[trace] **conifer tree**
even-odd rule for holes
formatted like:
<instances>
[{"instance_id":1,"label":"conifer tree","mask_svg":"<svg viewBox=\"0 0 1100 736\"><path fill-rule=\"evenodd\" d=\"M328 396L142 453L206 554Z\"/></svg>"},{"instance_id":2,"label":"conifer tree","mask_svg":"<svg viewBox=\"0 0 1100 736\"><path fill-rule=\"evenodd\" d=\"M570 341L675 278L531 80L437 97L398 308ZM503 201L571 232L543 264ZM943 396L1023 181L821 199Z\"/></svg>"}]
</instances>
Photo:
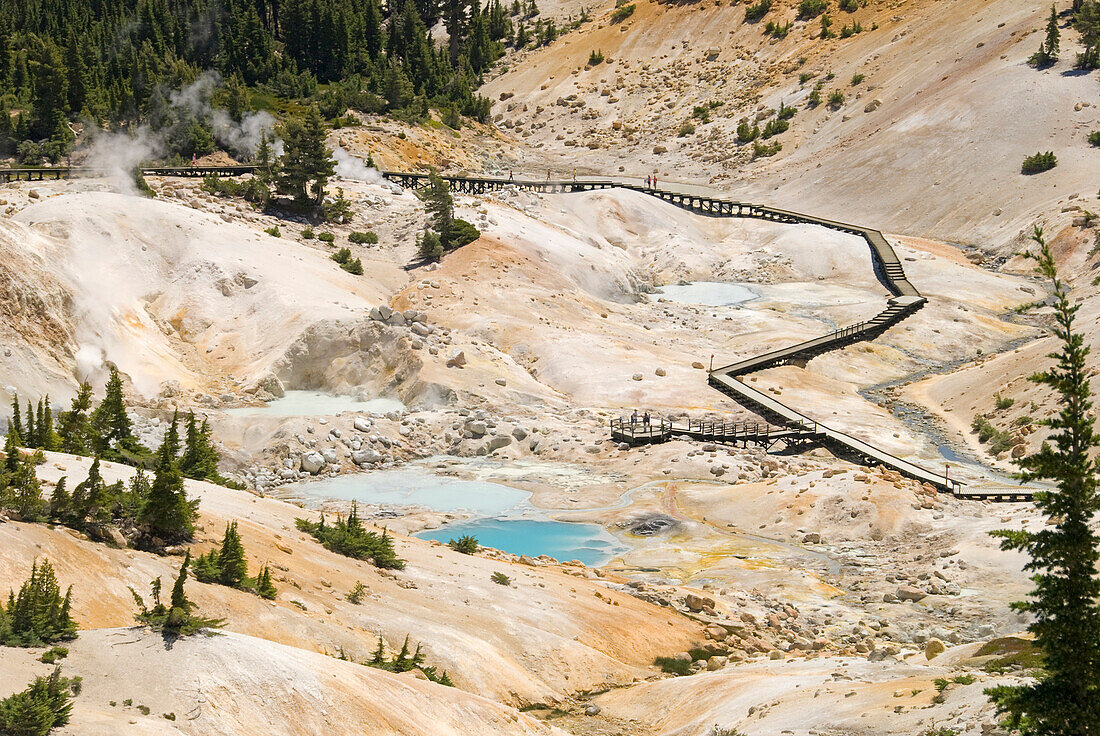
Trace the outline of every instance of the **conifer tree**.
<instances>
[{"instance_id":1,"label":"conifer tree","mask_svg":"<svg viewBox=\"0 0 1100 736\"><path fill-rule=\"evenodd\" d=\"M8 474L13 474L18 470L20 457L19 448L20 441L18 432L9 426L9 430L6 436L4 450L5 456L4 471Z\"/></svg>"},{"instance_id":2,"label":"conifer tree","mask_svg":"<svg viewBox=\"0 0 1100 736\"><path fill-rule=\"evenodd\" d=\"M74 489L72 499L73 519L79 524L90 521L94 523L99 520L105 510L102 506L105 484L102 478L100 467L100 458L96 456L91 464L87 478Z\"/></svg>"},{"instance_id":3,"label":"conifer tree","mask_svg":"<svg viewBox=\"0 0 1100 736\"><path fill-rule=\"evenodd\" d=\"M24 422L25 434L21 435L24 441L24 447L33 448L37 447L37 441L38 435L35 418L35 413L32 405L29 400L26 405L26 410Z\"/></svg>"},{"instance_id":4,"label":"conifer tree","mask_svg":"<svg viewBox=\"0 0 1100 736\"><path fill-rule=\"evenodd\" d=\"M1030 62L1038 67L1044 67L1054 64L1058 59L1060 36L1057 13L1053 4L1046 28L1046 35L1037 52L1030 58Z\"/></svg>"},{"instance_id":5,"label":"conifer tree","mask_svg":"<svg viewBox=\"0 0 1100 736\"><path fill-rule=\"evenodd\" d=\"M34 561L30 576L20 588L18 595L9 592L7 607L0 606L0 645L13 646L38 646L76 637L76 626L71 617L71 587L62 598L53 567L47 559L40 563Z\"/></svg>"},{"instance_id":6,"label":"conifer tree","mask_svg":"<svg viewBox=\"0 0 1100 736\"><path fill-rule=\"evenodd\" d=\"M71 410L62 414L60 418L58 432L60 436L60 448L63 452L80 455L87 454L95 444L92 435L92 430L88 412L91 408L92 398L92 386L84 381L72 403Z\"/></svg>"},{"instance_id":7,"label":"conifer tree","mask_svg":"<svg viewBox=\"0 0 1100 736\"><path fill-rule=\"evenodd\" d=\"M62 476L57 483L51 496L49 507L49 514L51 518L63 522L69 519L72 513L72 499L67 490L67 476Z\"/></svg>"},{"instance_id":8,"label":"conifer tree","mask_svg":"<svg viewBox=\"0 0 1100 736\"><path fill-rule=\"evenodd\" d=\"M439 235L445 246L447 242L447 236L451 231L454 220L454 206L448 183L440 177L439 173L433 168L429 174L429 187L423 196L426 210L429 216L431 228Z\"/></svg>"},{"instance_id":9,"label":"conifer tree","mask_svg":"<svg viewBox=\"0 0 1100 736\"><path fill-rule=\"evenodd\" d=\"M262 598L269 600L274 600L277 594L277 590L272 580L269 566L265 565L258 576L255 589L257 594Z\"/></svg>"},{"instance_id":10,"label":"conifer tree","mask_svg":"<svg viewBox=\"0 0 1100 736\"><path fill-rule=\"evenodd\" d=\"M12 398L12 415L8 425L8 433L10 435L14 431L17 437L21 438L25 435L20 414L20 410L18 394L14 394Z\"/></svg>"},{"instance_id":11,"label":"conifer tree","mask_svg":"<svg viewBox=\"0 0 1100 736\"><path fill-rule=\"evenodd\" d=\"M35 463L32 458L26 457L20 463L18 469L12 478L10 493L12 500L12 509L21 516L24 521L39 521L44 517L46 506L41 494L41 485L36 473Z\"/></svg>"},{"instance_id":12,"label":"conifer tree","mask_svg":"<svg viewBox=\"0 0 1100 736\"><path fill-rule=\"evenodd\" d=\"M1056 365L1031 377L1034 382L1051 388L1058 397L1059 411L1043 423L1054 431L1038 452L1018 460L1024 480L1047 479L1055 482L1058 491L1035 491L1034 502L1049 521L1037 531L1003 530L993 533L1002 538L1002 549L1024 551L1031 558L1024 568L1031 571L1035 587L1029 600L1013 604L1013 608L1033 616L1029 628L1043 657L1043 668L1030 683L997 687L987 690L1006 719L1004 724L1027 735L1077 736L1100 733L1100 539L1091 523L1100 508L1097 462L1089 454L1100 442L1094 429L1087 362L1089 348L1073 323L1079 307L1071 302L1067 286L1060 280L1052 253L1039 226L1032 236L1039 248L1038 269L1054 286L1056 335L1061 349L1050 355Z\"/></svg>"},{"instance_id":13,"label":"conifer tree","mask_svg":"<svg viewBox=\"0 0 1100 736\"><path fill-rule=\"evenodd\" d=\"M169 544L190 540L194 532L194 521L197 515L197 500L193 502L186 500L183 477L180 473L176 457L179 447L178 425L174 418L158 452L153 481L149 491L149 497L142 510L140 520L145 530L148 543L154 544L154 539Z\"/></svg>"},{"instance_id":14,"label":"conifer tree","mask_svg":"<svg viewBox=\"0 0 1100 736\"><path fill-rule=\"evenodd\" d=\"M299 205L309 205L315 208L320 206L324 196L324 188L328 180L334 173L334 162L325 143L325 129L317 106L310 106L304 119L292 118L285 123L282 130L284 152L279 161L279 171L276 177L277 189L282 193L291 195Z\"/></svg>"},{"instance_id":15,"label":"conifer tree","mask_svg":"<svg viewBox=\"0 0 1100 736\"><path fill-rule=\"evenodd\" d=\"M243 545L238 530L237 521L227 524L221 547L218 554L218 562L220 569L220 583L230 587L241 587L247 577L247 565Z\"/></svg>"},{"instance_id":16,"label":"conifer tree","mask_svg":"<svg viewBox=\"0 0 1100 736\"><path fill-rule=\"evenodd\" d=\"M52 729L66 725L71 717L72 695L76 688L76 680L61 677L61 667L57 666L50 675L37 677L27 689L0 700L0 734L23 736L46 736Z\"/></svg>"},{"instance_id":17,"label":"conifer tree","mask_svg":"<svg viewBox=\"0 0 1100 736\"><path fill-rule=\"evenodd\" d=\"M104 399L92 414L90 420L98 441L100 454L113 449L125 449L135 441L132 432L132 426L126 410L121 378L116 367L111 366Z\"/></svg>"},{"instance_id":18,"label":"conifer tree","mask_svg":"<svg viewBox=\"0 0 1100 736\"><path fill-rule=\"evenodd\" d=\"M211 432L208 421L204 419L200 426L192 410L188 415L186 422L184 452L180 462L180 470L186 477L199 480L211 480L216 482L222 480L218 470L219 455L213 446L211 439Z\"/></svg>"}]
</instances>

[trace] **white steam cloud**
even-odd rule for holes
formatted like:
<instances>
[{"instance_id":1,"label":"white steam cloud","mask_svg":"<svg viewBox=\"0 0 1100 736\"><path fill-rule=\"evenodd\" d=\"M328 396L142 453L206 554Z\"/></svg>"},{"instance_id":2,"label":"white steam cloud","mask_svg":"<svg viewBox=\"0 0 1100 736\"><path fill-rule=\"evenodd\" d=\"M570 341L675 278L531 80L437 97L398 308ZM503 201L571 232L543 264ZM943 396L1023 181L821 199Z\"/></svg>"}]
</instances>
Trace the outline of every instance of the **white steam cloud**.
<instances>
[{"instance_id":1,"label":"white steam cloud","mask_svg":"<svg viewBox=\"0 0 1100 736\"><path fill-rule=\"evenodd\" d=\"M352 155L342 148L338 146L333 149L333 157L335 161L335 172L338 176L348 179L363 181L372 184L385 184L385 181L377 169L369 167L360 159Z\"/></svg>"},{"instance_id":2,"label":"white steam cloud","mask_svg":"<svg viewBox=\"0 0 1100 736\"><path fill-rule=\"evenodd\" d=\"M209 102L210 96L221 83L221 76L215 71L206 71L191 84L180 90L172 92L169 98L171 107L188 112L191 118L204 121L210 124L215 139L239 158L249 158L255 154L263 134L270 133L274 126L275 118L265 111L244 113L240 122L233 119L224 109L212 107ZM272 142L275 155L281 155L282 141Z\"/></svg>"}]
</instances>

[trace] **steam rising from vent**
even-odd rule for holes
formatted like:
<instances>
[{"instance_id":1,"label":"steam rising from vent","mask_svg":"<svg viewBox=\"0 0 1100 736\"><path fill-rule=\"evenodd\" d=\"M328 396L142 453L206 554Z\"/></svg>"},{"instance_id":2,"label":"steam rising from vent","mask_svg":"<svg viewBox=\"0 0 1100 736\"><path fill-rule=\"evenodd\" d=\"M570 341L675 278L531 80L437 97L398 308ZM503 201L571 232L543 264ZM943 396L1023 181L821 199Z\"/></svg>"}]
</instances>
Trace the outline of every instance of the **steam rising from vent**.
<instances>
[{"instance_id":1,"label":"steam rising from vent","mask_svg":"<svg viewBox=\"0 0 1100 736\"><path fill-rule=\"evenodd\" d=\"M275 122L274 117L265 111L244 113L240 122L235 121L224 109L212 107L209 103L210 96L223 81L217 71L206 71L192 83L182 89L171 93L169 100L171 107L187 113L189 118L207 122L219 144L229 149L238 158L251 159L260 143L261 135L272 130ZM273 142L273 148L276 155L281 155L282 147L281 141Z\"/></svg>"},{"instance_id":2,"label":"steam rising from vent","mask_svg":"<svg viewBox=\"0 0 1100 736\"><path fill-rule=\"evenodd\" d=\"M91 168L105 171L116 188L123 193L138 195L132 172L145 161L160 156L164 149L163 137L143 126L130 133L100 133L93 140L86 163Z\"/></svg>"},{"instance_id":3,"label":"steam rising from vent","mask_svg":"<svg viewBox=\"0 0 1100 736\"><path fill-rule=\"evenodd\" d=\"M348 179L363 181L372 184L385 184L384 180L380 173L374 168L369 167L360 159L353 156L341 147L336 147L333 151L333 157L336 163L335 172L338 176Z\"/></svg>"}]
</instances>

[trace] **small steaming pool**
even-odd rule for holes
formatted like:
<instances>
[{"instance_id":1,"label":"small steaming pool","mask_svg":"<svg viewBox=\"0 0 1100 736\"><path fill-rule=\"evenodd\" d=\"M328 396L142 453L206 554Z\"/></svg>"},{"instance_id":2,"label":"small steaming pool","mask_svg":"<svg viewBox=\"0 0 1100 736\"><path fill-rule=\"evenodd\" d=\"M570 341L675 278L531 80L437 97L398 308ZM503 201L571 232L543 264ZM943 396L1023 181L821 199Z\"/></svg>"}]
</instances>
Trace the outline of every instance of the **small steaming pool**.
<instances>
[{"instance_id":1,"label":"small steaming pool","mask_svg":"<svg viewBox=\"0 0 1100 736\"><path fill-rule=\"evenodd\" d=\"M380 414L405 411L405 406L400 400L385 398L377 398L362 400L349 396L334 395L318 391L300 390L286 391L283 397L271 401L262 407L239 407L226 410L226 415L248 417L264 417L331 416L347 411Z\"/></svg>"},{"instance_id":2,"label":"small steaming pool","mask_svg":"<svg viewBox=\"0 0 1100 736\"><path fill-rule=\"evenodd\" d=\"M479 517L414 534L419 538L445 541L469 534L476 536L482 545L521 555L547 555L560 560L578 559L588 565L600 565L625 549L604 529L597 524L561 522L545 518L545 512L532 506L528 492L492 482L444 477L418 467L339 476L292 486L297 492L316 499L337 499L384 507L419 506L442 512L467 512Z\"/></svg>"},{"instance_id":3,"label":"small steaming pool","mask_svg":"<svg viewBox=\"0 0 1100 736\"><path fill-rule=\"evenodd\" d=\"M747 287L737 283L696 281L683 284L666 285L660 288L653 296L662 298L675 302L713 307L734 306L758 297L756 293Z\"/></svg>"}]
</instances>

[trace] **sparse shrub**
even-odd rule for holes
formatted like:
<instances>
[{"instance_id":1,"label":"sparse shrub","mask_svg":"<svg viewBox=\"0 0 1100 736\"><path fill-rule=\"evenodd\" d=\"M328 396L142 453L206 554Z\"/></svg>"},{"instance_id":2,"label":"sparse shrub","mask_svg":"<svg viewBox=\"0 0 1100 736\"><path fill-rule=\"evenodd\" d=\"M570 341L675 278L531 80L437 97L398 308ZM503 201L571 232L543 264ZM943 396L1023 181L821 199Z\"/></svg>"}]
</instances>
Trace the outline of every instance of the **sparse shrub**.
<instances>
[{"instance_id":1,"label":"sparse shrub","mask_svg":"<svg viewBox=\"0 0 1100 736\"><path fill-rule=\"evenodd\" d=\"M690 661L678 659L673 657L664 657L660 656L655 659L654 664L664 672L681 676L685 676L690 674Z\"/></svg>"},{"instance_id":2,"label":"sparse shrub","mask_svg":"<svg viewBox=\"0 0 1100 736\"><path fill-rule=\"evenodd\" d=\"M1040 152L1025 158L1021 167L1021 173L1027 175L1031 175L1044 172L1054 168L1057 164L1057 159L1055 155L1051 150L1045 153Z\"/></svg>"},{"instance_id":3,"label":"sparse shrub","mask_svg":"<svg viewBox=\"0 0 1100 736\"><path fill-rule=\"evenodd\" d=\"M60 667L56 667L49 676L36 678L27 689L0 700L0 734L15 736L45 736L54 728L66 725L70 719L72 707L72 696L79 693L81 678L62 678Z\"/></svg>"},{"instance_id":4,"label":"sparse shrub","mask_svg":"<svg viewBox=\"0 0 1100 736\"><path fill-rule=\"evenodd\" d=\"M478 539L474 536L470 535L464 535L456 539L449 539L448 546L453 550L465 554L470 555L474 554L478 551L479 547Z\"/></svg>"},{"instance_id":5,"label":"sparse shrub","mask_svg":"<svg viewBox=\"0 0 1100 736\"><path fill-rule=\"evenodd\" d=\"M502 586L510 586L512 581L511 578L502 572L496 570L491 577L491 581Z\"/></svg>"},{"instance_id":6,"label":"sparse shrub","mask_svg":"<svg viewBox=\"0 0 1100 736\"><path fill-rule=\"evenodd\" d=\"M779 24L769 20L765 27L765 33L777 39L785 38L789 33L792 27L792 22L781 23Z\"/></svg>"},{"instance_id":7,"label":"sparse shrub","mask_svg":"<svg viewBox=\"0 0 1100 736\"><path fill-rule=\"evenodd\" d=\"M828 98L828 106L834 110L839 109L844 103L845 97L843 92L839 89L831 92Z\"/></svg>"},{"instance_id":8,"label":"sparse shrub","mask_svg":"<svg viewBox=\"0 0 1100 736\"><path fill-rule=\"evenodd\" d=\"M176 720L176 716L174 712L168 712L170 713L166 713L162 714L163 718L170 721L174 721Z\"/></svg>"},{"instance_id":9,"label":"sparse shrub","mask_svg":"<svg viewBox=\"0 0 1100 736\"><path fill-rule=\"evenodd\" d=\"M350 274L359 276L365 272L359 258L354 258L345 263L341 264L341 268Z\"/></svg>"},{"instance_id":10,"label":"sparse shrub","mask_svg":"<svg viewBox=\"0 0 1100 736\"><path fill-rule=\"evenodd\" d=\"M187 636L202 630L221 626L224 622L219 619L205 618L197 615L195 605L186 597L184 587L191 559L190 552L187 552L172 590L169 604L165 605L161 600L161 581L159 577L152 581L151 588L153 608L147 608L143 598L131 587L130 592L141 610L134 618L153 629L172 636Z\"/></svg>"},{"instance_id":11,"label":"sparse shrub","mask_svg":"<svg viewBox=\"0 0 1100 736\"><path fill-rule=\"evenodd\" d=\"M1015 404L1015 399L1011 397L1005 397L998 393L994 393L995 403L996 410L1005 410L1010 408Z\"/></svg>"},{"instance_id":12,"label":"sparse shrub","mask_svg":"<svg viewBox=\"0 0 1100 736\"><path fill-rule=\"evenodd\" d=\"M804 84L815 76L813 72L802 72L799 76L799 82L800 86Z\"/></svg>"},{"instance_id":13,"label":"sparse shrub","mask_svg":"<svg viewBox=\"0 0 1100 736\"><path fill-rule=\"evenodd\" d=\"M358 580L352 590L345 596L346 600L355 605L360 605L362 602L368 590L364 584Z\"/></svg>"},{"instance_id":14,"label":"sparse shrub","mask_svg":"<svg viewBox=\"0 0 1100 736\"><path fill-rule=\"evenodd\" d=\"M350 243L357 244L375 244L379 242L377 234L372 231L362 232L354 231L347 236Z\"/></svg>"},{"instance_id":15,"label":"sparse shrub","mask_svg":"<svg viewBox=\"0 0 1100 736\"><path fill-rule=\"evenodd\" d=\"M40 661L47 664L52 664L66 657L69 651L67 647L59 646L54 646L45 651L40 657Z\"/></svg>"},{"instance_id":16,"label":"sparse shrub","mask_svg":"<svg viewBox=\"0 0 1100 736\"><path fill-rule=\"evenodd\" d=\"M955 729L943 726L939 727L930 727L922 732L921 736L958 736L959 732ZM943 696L935 696L939 698Z\"/></svg>"},{"instance_id":17,"label":"sparse shrub","mask_svg":"<svg viewBox=\"0 0 1100 736\"><path fill-rule=\"evenodd\" d=\"M636 8L635 3L630 3L618 7L614 10L611 16L611 23L620 23L624 21L632 15Z\"/></svg>"},{"instance_id":18,"label":"sparse shrub","mask_svg":"<svg viewBox=\"0 0 1100 736\"><path fill-rule=\"evenodd\" d=\"M379 635L377 647L370 660L361 664L395 673L407 672L418 668L430 681L447 686L454 686L446 671L440 674L435 667L424 664L425 656L422 650L422 645L418 643L414 650L410 646L409 636L407 634L399 652L391 658L386 657L386 648L384 640Z\"/></svg>"},{"instance_id":19,"label":"sparse shrub","mask_svg":"<svg viewBox=\"0 0 1100 736\"><path fill-rule=\"evenodd\" d=\"M825 12L828 7L828 0L800 0L798 8L799 17L806 19L815 17Z\"/></svg>"},{"instance_id":20,"label":"sparse shrub","mask_svg":"<svg viewBox=\"0 0 1100 736\"><path fill-rule=\"evenodd\" d=\"M988 419L980 415L975 415L971 426L972 430L978 434L979 441L983 443L989 443L990 452L996 455L1009 450L1016 444L1015 438L1008 432L997 429Z\"/></svg>"},{"instance_id":21,"label":"sparse shrub","mask_svg":"<svg viewBox=\"0 0 1100 736\"><path fill-rule=\"evenodd\" d=\"M861 73L857 73L852 76L851 85L856 86L860 84L865 79L865 75Z\"/></svg>"},{"instance_id":22,"label":"sparse shrub","mask_svg":"<svg viewBox=\"0 0 1100 736\"><path fill-rule=\"evenodd\" d=\"M811 108L815 108L821 104L821 97L820 88L815 87L807 97L807 106Z\"/></svg>"},{"instance_id":23,"label":"sparse shrub","mask_svg":"<svg viewBox=\"0 0 1100 736\"><path fill-rule=\"evenodd\" d=\"M301 237L306 240L314 239L315 235L313 229L307 225L301 232Z\"/></svg>"},{"instance_id":24,"label":"sparse shrub","mask_svg":"<svg viewBox=\"0 0 1100 736\"><path fill-rule=\"evenodd\" d=\"M757 140L753 145L754 157L769 157L778 153L782 149L782 145L778 140L770 144L763 144Z\"/></svg>"},{"instance_id":25,"label":"sparse shrub","mask_svg":"<svg viewBox=\"0 0 1100 736\"><path fill-rule=\"evenodd\" d=\"M861 23L857 21L853 21L851 24L847 24L842 27L840 34L840 38L848 38L854 35L861 33L863 30Z\"/></svg>"},{"instance_id":26,"label":"sparse shrub","mask_svg":"<svg viewBox=\"0 0 1100 736\"><path fill-rule=\"evenodd\" d=\"M406 563L395 555L392 539L385 530L380 534L364 529L357 510L357 504L353 503L352 510L346 518L338 516L335 524L326 524L323 513L317 523L301 518L296 519L296 528L311 535L330 551L357 559L369 559L379 568L403 569Z\"/></svg>"},{"instance_id":27,"label":"sparse shrub","mask_svg":"<svg viewBox=\"0 0 1100 736\"><path fill-rule=\"evenodd\" d=\"M317 239L323 242L330 244L334 243L335 239L335 234L328 232L322 232L317 235Z\"/></svg>"},{"instance_id":28,"label":"sparse shrub","mask_svg":"<svg viewBox=\"0 0 1100 736\"><path fill-rule=\"evenodd\" d=\"M859 0L840 0L839 4L839 8L843 11L850 13L856 12L859 8Z\"/></svg>"},{"instance_id":29,"label":"sparse shrub","mask_svg":"<svg viewBox=\"0 0 1100 736\"><path fill-rule=\"evenodd\" d=\"M281 238L281 232L278 226L272 226L272 227L264 229L264 232L273 237L277 238Z\"/></svg>"},{"instance_id":30,"label":"sparse shrub","mask_svg":"<svg viewBox=\"0 0 1100 736\"><path fill-rule=\"evenodd\" d=\"M772 0L760 0L756 3L746 7L745 18L745 22L755 22L760 20L769 12L772 7Z\"/></svg>"},{"instance_id":31,"label":"sparse shrub","mask_svg":"<svg viewBox=\"0 0 1100 736\"><path fill-rule=\"evenodd\" d=\"M787 120L776 118L768 121L763 130L761 137L766 139L784 132L789 129L789 124Z\"/></svg>"},{"instance_id":32,"label":"sparse shrub","mask_svg":"<svg viewBox=\"0 0 1100 736\"><path fill-rule=\"evenodd\" d=\"M327 222L331 222L342 223L350 220L353 213L350 201L345 198L343 188L338 188L336 196L328 201L323 201L322 208L323 219Z\"/></svg>"},{"instance_id":33,"label":"sparse shrub","mask_svg":"<svg viewBox=\"0 0 1100 736\"><path fill-rule=\"evenodd\" d=\"M694 134L696 130L694 125L690 122L684 122L679 128L677 132L677 137L685 137Z\"/></svg>"},{"instance_id":34,"label":"sparse shrub","mask_svg":"<svg viewBox=\"0 0 1100 736\"><path fill-rule=\"evenodd\" d=\"M588 66L593 67L598 65L604 62L605 58L601 50L592 50L588 60Z\"/></svg>"},{"instance_id":35,"label":"sparse shrub","mask_svg":"<svg viewBox=\"0 0 1100 736\"><path fill-rule=\"evenodd\" d=\"M829 39L835 37L835 33L831 29L833 22L831 18L828 14L823 14L820 19L820 39Z\"/></svg>"},{"instance_id":36,"label":"sparse shrub","mask_svg":"<svg viewBox=\"0 0 1100 736\"><path fill-rule=\"evenodd\" d=\"M693 107L693 118L697 119L702 123L706 123L710 122L710 107L706 106L697 106L699 105Z\"/></svg>"},{"instance_id":37,"label":"sparse shrub","mask_svg":"<svg viewBox=\"0 0 1100 736\"><path fill-rule=\"evenodd\" d=\"M758 125L750 126L747 118L741 120L737 128L737 138L740 143L747 143L756 140L760 135L760 130Z\"/></svg>"},{"instance_id":38,"label":"sparse shrub","mask_svg":"<svg viewBox=\"0 0 1100 736\"><path fill-rule=\"evenodd\" d=\"M337 263L342 265L351 260L352 253L349 248L345 247L344 246L330 256L331 259Z\"/></svg>"},{"instance_id":39,"label":"sparse shrub","mask_svg":"<svg viewBox=\"0 0 1100 736\"><path fill-rule=\"evenodd\" d=\"M782 100L780 107L776 113L776 117L781 120L788 120L794 117L796 113L796 109L792 106L786 106Z\"/></svg>"},{"instance_id":40,"label":"sparse shrub","mask_svg":"<svg viewBox=\"0 0 1100 736\"><path fill-rule=\"evenodd\" d=\"M1100 146L1100 131L1094 131L1089 133L1087 139L1090 144L1094 146Z\"/></svg>"}]
</instances>

